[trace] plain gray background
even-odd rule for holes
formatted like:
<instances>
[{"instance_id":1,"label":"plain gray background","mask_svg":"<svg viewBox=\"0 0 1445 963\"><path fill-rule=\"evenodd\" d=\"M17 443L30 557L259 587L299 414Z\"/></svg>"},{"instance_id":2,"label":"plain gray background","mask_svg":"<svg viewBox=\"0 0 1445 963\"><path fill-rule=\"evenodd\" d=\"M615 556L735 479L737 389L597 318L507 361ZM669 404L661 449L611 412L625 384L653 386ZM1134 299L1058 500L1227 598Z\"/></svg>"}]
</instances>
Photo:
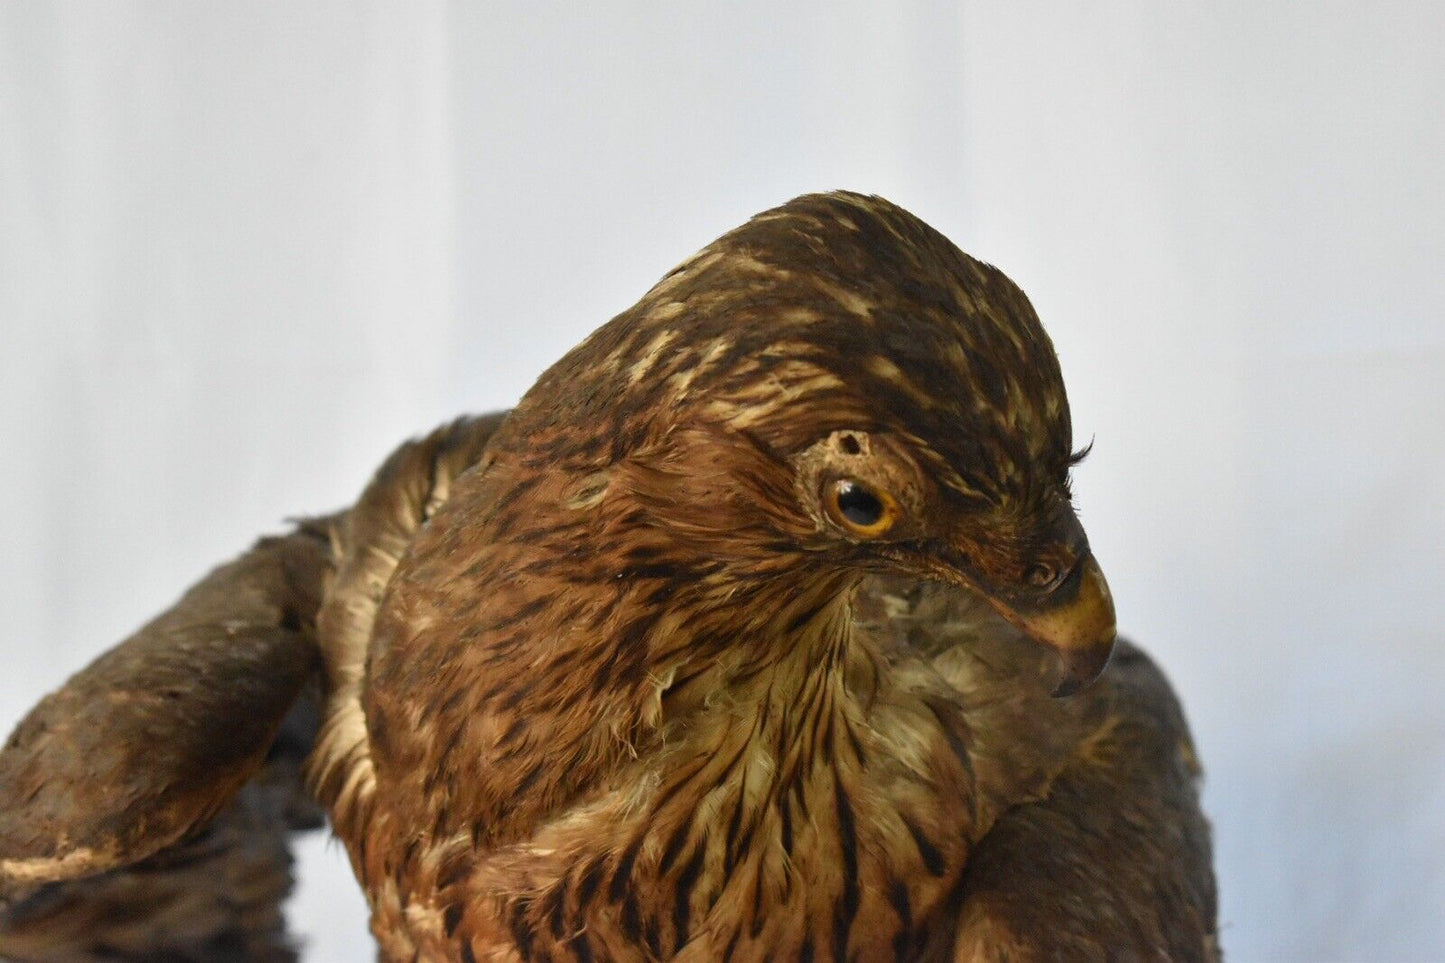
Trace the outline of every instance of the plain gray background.
<instances>
[{"instance_id":1,"label":"plain gray background","mask_svg":"<svg viewBox=\"0 0 1445 963\"><path fill-rule=\"evenodd\" d=\"M1084 521L1117 595L1122 626L1159 656L1183 695L1209 772L1206 802L1216 826L1224 945L1234 961L1445 959L1445 410L1445 11L1439 4L1279 3L548 3L7 4L0 8L0 647L0 727L9 727L40 694L165 605L206 569L293 515L346 504L393 444L457 413L508 406L545 366L693 250L752 213L809 190L845 187L888 195L1013 276L1030 295L1059 347L1080 438L1098 443L1076 480ZM364 913L338 846L307 842L293 918L317 961L366 959Z\"/></svg>"}]
</instances>

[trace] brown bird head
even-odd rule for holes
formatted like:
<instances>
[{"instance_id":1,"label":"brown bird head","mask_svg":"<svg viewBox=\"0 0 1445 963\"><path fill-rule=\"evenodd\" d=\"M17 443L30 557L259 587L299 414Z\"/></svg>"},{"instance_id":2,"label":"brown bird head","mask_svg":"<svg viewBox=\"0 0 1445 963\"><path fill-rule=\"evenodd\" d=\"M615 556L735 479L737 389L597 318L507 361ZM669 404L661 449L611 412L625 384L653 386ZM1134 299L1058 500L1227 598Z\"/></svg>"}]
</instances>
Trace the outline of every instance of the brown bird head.
<instances>
[{"instance_id":1,"label":"brown bird head","mask_svg":"<svg viewBox=\"0 0 1445 963\"><path fill-rule=\"evenodd\" d=\"M969 586L1029 635L1060 652L1068 672L1059 692L1072 692L1102 672L1116 634L1110 593L1070 504L1071 426L1066 395L1052 345L1025 295L997 269L972 259L919 219L883 199L842 192L805 196L751 219L672 271L634 307L599 330L544 375L503 427L493 453L573 480L562 498L610 503L607 544L618 546L613 578L663 573L677 584L665 595L671 605L684 590L736 605L759 582L785 586L799 596L841 591L865 573L886 568Z\"/></svg>"}]
</instances>

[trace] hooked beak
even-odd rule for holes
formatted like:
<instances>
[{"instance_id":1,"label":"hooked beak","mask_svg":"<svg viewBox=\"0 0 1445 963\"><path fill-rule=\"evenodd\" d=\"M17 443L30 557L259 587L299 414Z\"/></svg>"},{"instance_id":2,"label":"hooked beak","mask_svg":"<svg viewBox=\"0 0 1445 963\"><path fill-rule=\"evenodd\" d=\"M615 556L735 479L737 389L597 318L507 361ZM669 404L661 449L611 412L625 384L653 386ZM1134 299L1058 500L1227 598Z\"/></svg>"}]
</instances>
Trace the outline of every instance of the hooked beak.
<instances>
[{"instance_id":1,"label":"hooked beak","mask_svg":"<svg viewBox=\"0 0 1445 963\"><path fill-rule=\"evenodd\" d=\"M1037 641L1057 652L1065 669L1064 676L1052 693L1057 697L1072 695L1093 682L1102 672L1109 661L1116 635L1115 612L1109 587L1097 562L1088 552L1066 579L1036 605L1016 608L990 596L988 600L1006 619Z\"/></svg>"}]
</instances>

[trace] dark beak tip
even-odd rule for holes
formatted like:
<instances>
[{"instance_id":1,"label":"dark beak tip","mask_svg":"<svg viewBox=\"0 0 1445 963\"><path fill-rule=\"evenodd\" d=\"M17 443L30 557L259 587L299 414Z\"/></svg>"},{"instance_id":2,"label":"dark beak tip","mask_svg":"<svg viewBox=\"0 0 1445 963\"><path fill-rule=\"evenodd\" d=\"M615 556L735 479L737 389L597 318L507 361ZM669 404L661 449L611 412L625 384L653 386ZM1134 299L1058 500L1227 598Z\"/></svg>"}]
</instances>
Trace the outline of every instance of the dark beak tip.
<instances>
[{"instance_id":1,"label":"dark beak tip","mask_svg":"<svg viewBox=\"0 0 1445 963\"><path fill-rule=\"evenodd\" d=\"M1093 680L1087 681L1071 675L1065 675L1050 694L1054 698L1064 698L1076 694Z\"/></svg>"},{"instance_id":2,"label":"dark beak tip","mask_svg":"<svg viewBox=\"0 0 1445 963\"><path fill-rule=\"evenodd\" d=\"M1052 697L1061 698L1074 695L1089 687L1102 675L1111 659L1114 648L1114 639L1112 635L1107 642L1061 654L1064 672L1062 677L1052 692Z\"/></svg>"}]
</instances>

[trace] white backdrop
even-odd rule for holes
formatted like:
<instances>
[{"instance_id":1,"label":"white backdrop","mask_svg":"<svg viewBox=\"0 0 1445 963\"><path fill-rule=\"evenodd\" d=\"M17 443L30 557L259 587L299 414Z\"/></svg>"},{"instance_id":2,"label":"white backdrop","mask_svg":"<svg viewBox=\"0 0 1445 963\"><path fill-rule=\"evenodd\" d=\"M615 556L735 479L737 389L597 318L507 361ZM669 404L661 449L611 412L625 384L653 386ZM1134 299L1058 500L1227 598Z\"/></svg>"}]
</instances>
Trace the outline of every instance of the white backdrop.
<instances>
[{"instance_id":1,"label":"white backdrop","mask_svg":"<svg viewBox=\"0 0 1445 963\"><path fill-rule=\"evenodd\" d=\"M0 727L8 728L38 696L174 598L188 582L286 517L345 504L396 441L457 413L508 406L546 364L641 293L670 265L748 215L803 191L845 186L891 196L1028 290L1059 347L1081 437L1098 441L1076 482L1086 524L1118 597L1122 626L1160 656L1184 696L1209 773L1206 801L1216 825L1224 945L1234 960L1442 960L1445 947L1445 513L1445 122L1445 8L1430 3L896 3L688 4L632 1L567 12L557 4L5 4L0 10L0 604ZM292 914L316 961L366 958L363 912L338 848L312 841Z\"/></svg>"}]
</instances>

